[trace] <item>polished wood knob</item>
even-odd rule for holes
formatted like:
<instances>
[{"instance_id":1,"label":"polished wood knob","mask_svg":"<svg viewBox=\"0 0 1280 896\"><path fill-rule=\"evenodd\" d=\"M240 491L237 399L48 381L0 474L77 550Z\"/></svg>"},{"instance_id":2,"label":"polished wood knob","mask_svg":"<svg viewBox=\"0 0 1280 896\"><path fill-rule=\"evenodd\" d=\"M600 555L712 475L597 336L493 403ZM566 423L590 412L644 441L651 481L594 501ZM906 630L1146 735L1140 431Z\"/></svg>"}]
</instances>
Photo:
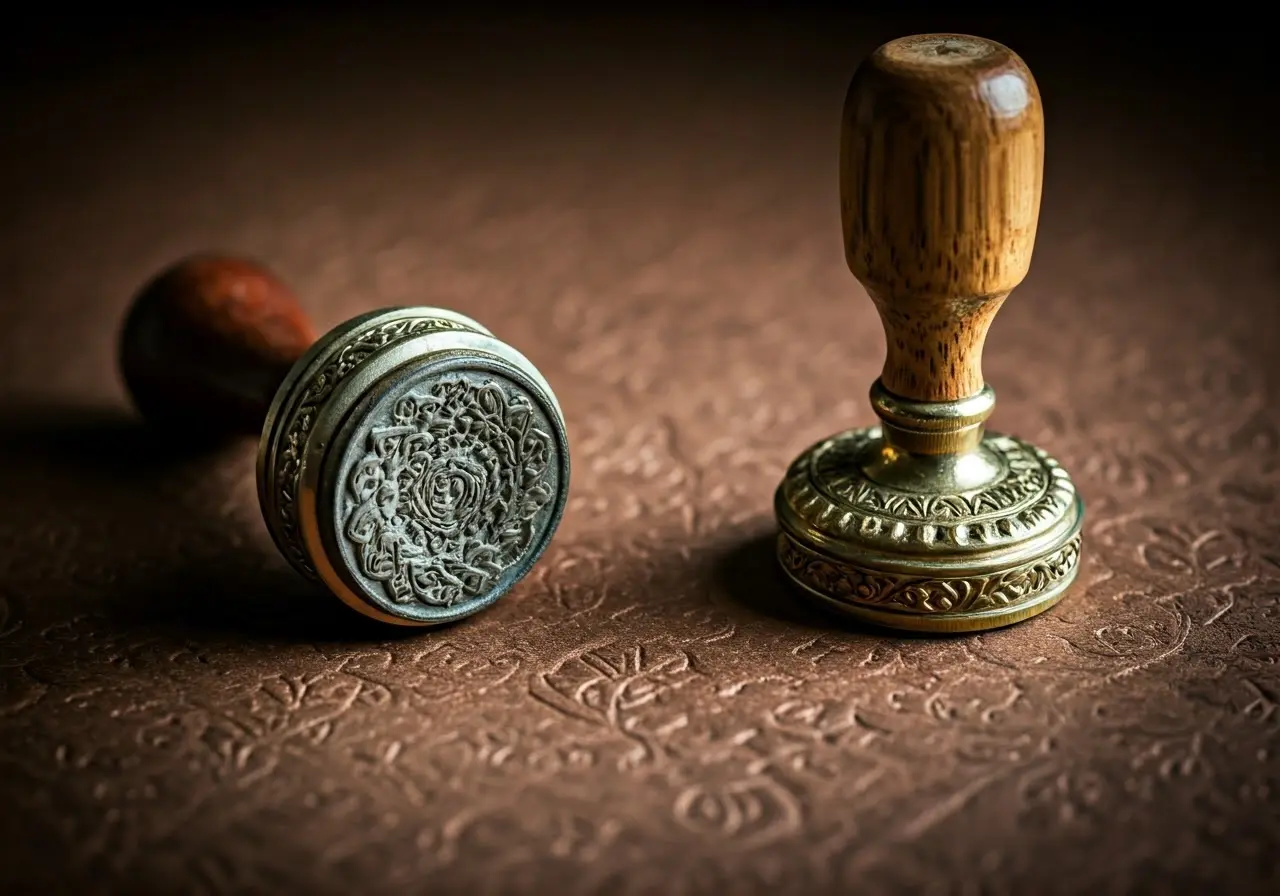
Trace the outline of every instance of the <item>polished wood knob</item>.
<instances>
[{"instance_id":1,"label":"polished wood knob","mask_svg":"<svg viewBox=\"0 0 1280 896\"><path fill-rule=\"evenodd\" d=\"M144 417L155 423L199 430L213 436L259 433L279 387L294 364L316 340L316 333L292 290L268 268L249 259L217 255L187 257L162 271L139 291L126 317L119 344L120 371L135 404Z\"/></svg>"},{"instance_id":2,"label":"polished wood knob","mask_svg":"<svg viewBox=\"0 0 1280 896\"><path fill-rule=\"evenodd\" d=\"M1044 130L1040 93L1027 66L1013 51L991 40L955 33L906 36L879 47L857 70L848 89L843 112L840 157L841 210L847 263L876 305L886 333L887 353L881 383L890 394L918 402L954 401L976 395L984 388L980 357L989 325L1007 295L1026 276L1035 240L1042 185Z\"/></svg>"}]
</instances>

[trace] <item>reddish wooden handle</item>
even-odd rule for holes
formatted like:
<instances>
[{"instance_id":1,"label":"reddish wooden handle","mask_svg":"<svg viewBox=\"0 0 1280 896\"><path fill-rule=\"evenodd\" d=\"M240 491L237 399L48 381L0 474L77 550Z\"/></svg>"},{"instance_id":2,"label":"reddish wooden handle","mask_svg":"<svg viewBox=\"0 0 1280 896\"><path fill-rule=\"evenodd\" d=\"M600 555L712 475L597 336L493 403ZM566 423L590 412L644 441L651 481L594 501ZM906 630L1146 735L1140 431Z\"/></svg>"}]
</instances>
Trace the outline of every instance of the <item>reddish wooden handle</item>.
<instances>
[{"instance_id":1,"label":"reddish wooden handle","mask_svg":"<svg viewBox=\"0 0 1280 896\"><path fill-rule=\"evenodd\" d=\"M139 412L152 423L197 430L216 436L259 433L274 394L291 366L315 340L316 334L292 290L264 266L243 258L207 255L187 258L164 270L142 288L129 311L120 338L119 364L123 379Z\"/></svg>"}]
</instances>

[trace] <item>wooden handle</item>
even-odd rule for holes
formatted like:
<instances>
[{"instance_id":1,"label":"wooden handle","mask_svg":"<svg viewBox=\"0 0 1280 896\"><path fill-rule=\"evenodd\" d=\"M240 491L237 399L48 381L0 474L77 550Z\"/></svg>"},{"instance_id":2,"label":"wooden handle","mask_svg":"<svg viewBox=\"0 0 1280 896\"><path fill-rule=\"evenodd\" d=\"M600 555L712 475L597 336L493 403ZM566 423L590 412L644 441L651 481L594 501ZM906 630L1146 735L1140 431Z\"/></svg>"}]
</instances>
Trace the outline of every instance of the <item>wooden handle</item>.
<instances>
[{"instance_id":1,"label":"wooden handle","mask_svg":"<svg viewBox=\"0 0 1280 896\"><path fill-rule=\"evenodd\" d=\"M295 361L315 342L315 332L292 291L269 270L247 259L222 256L198 256L180 261L151 280L135 298L121 334L119 361L122 375L139 411L151 422L198 430L211 435L258 434L276 390Z\"/></svg>"},{"instance_id":2,"label":"wooden handle","mask_svg":"<svg viewBox=\"0 0 1280 896\"><path fill-rule=\"evenodd\" d=\"M988 327L1007 294L1026 276L1033 249L1041 195L1044 137L1041 101L1031 72L1015 53L994 41L966 35L932 34L903 37L880 47L856 71L847 94L842 123L840 169L842 217L847 263L876 304L886 331L887 355L881 381L889 392L914 401L952 401L977 394L982 389L981 354Z\"/></svg>"}]
</instances>

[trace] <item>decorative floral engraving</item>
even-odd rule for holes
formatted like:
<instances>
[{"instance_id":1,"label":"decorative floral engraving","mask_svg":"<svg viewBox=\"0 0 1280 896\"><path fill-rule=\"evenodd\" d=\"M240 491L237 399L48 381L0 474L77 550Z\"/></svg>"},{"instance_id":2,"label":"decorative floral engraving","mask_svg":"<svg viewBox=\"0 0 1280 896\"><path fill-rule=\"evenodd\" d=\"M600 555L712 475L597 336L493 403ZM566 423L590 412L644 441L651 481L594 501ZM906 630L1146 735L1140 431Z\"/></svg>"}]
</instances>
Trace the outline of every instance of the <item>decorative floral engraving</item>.
<instances>
[{"instance_id":1,"label":"decorative floral engraving","mask_svg":"<svg viewBox=\"0 0 1280 896\"><path fill-rule=\"evenodd\" d=\"M321 370L299 390L293 409L284 420L284 434L279 442L275 458L276 515L284 554L301 571L315 578L315 570L304 549L298 532L297 517L298 480L303 452L317 412L339 383L356 370L373 354L393 344L424 333L447 330L468 330L464 325L452 320L433 317L414 317L400 319L374 326L355 334Z\"/></svg>"},{"instance_id":2,"label":"decorative floral engraving","mask_svg":"<svg viewBox=\"0 0 1280 896\"><path fill-rule=\"evenodd\" d=\"M865 478L858 461L866 446L881 433L876 427L845 432L817 444L794 462L781 489L784 501L805 524L840 540L854 539L889 548L913 542L925 546L955 547L973 544L985 547L1020 541L1048 527L1068 513L1076 492L1072 480L1056 461L1034 446L1006 436L990 436L985 445L999 457L1007 472L998 482L970 492L945 495L920 495L889 488Z\"/></svg>"},{"instance_id":3,"label":"decorative floral engraving","mask_svg":"<svg viewBox=\"0 0 1280 896\"><path fill-rule=\"evenodd\" d=\"M814 453L812 464L813 474L823 492L855 507L892 517L927 522L974 519L984 515L1008 511L1043 493L1050 481L1050 473L1032 448L1008 437L995 437L987 441L986 446L999 456L1009 473L995 484L969 493L946 495L921 495L894 491L880 486L862 477L850 477L848 471L856 469L857 458L869 441L865 430L829 441Z\"/></svg>"},{"instance_id":4,"label":"decorative floral engraving","mask_svg":"<svg viewBox=\"0 0 1280 896\"><path fill-rule=\"evenodd\" d=\"M803 547L783 533L778 535L777 550L783 568L800 583L833 600L847 604L878 606L920 614L969 612L1009 608L1033 599L1073 573L1080 559L1080 536L1076 537L1054 553L1028 564L990 576L935 579L875 572L825 557Z\"/></svg>"},{"instance_id":5,"label":"decorative floral engraving","mask_svg":"<svg viewBox=\"0 0 1280 896\"><path fill-rule=\"evenodd\" d=\"M482 595L493 587L502 572L520 559L535 535L535 516L555 495L548 476L554 450L552 436L538 426L529 400L509 393L499 383L454 377L433 383L424 393L402 397L393 408L391 425L371 429L368 453L356 463L347 483L350 505L344 516L344 536L355 546L360 574L385 586L389 599L400 604L415 602L444 607Z\"/></svg>"},{"instance_id":6,"label":"decorative floral engraving","mask_svg":"<svg viewBox=\"0 0 1280 896\"><path fill-rule=\"evenodd\" d=\"M673 815L677 822L694 834L757 846L780 839L801 830L803 825L803 809L793 795L768 777L762 776L730 782L719 786L709 783L693 784L680 793L675 802Z\"/></svg>"}]
</instances>

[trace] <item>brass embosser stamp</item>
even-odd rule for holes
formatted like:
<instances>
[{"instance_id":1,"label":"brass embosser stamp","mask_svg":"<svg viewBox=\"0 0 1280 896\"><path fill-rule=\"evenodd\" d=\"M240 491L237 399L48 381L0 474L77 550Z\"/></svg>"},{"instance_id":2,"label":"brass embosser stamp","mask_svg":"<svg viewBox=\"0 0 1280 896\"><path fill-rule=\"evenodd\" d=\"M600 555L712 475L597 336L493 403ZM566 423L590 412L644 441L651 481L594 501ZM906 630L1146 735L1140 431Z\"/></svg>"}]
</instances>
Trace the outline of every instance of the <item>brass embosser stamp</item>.
<instances>
[{"instance_id":1,"label":"brass embosser stamp","mask_svg":"<svg viewBox=\"0 0 1280 896\"><path fill-rule=\"evenodd\" d=\"M996 398L981 373L981 352L988 328L999 307L1027 273L1036 233L1042 184L1044 129L1040 95L1029 69L1016 54L995 42L971 36L938 34L904 37L880 47L854 74L844 106L840 153L840 193L846 260L879 312L888 345L884 367L869 396L881 425L840 433L809 448L794 461L775 495L778 561L791 579L824 604L878 625L919 631L952 632L989 629L1032 617L1057 603L1077 574L1084 507L1068 473L1042 450L1018 439L984 430Z\"/></svg>"}]
</instances>

